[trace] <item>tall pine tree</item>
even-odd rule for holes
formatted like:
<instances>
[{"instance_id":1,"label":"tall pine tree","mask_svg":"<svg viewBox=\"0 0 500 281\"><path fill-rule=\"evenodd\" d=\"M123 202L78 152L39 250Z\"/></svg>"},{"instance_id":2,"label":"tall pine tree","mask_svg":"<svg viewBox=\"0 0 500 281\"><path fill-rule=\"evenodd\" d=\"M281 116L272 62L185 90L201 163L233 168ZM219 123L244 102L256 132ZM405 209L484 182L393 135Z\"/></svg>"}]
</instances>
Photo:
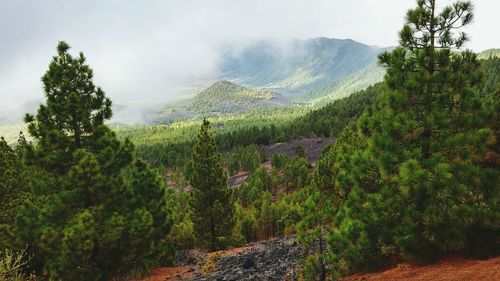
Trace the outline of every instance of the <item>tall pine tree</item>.
<instances>
[{"instance_id":1,"label":"tall pine tree","mask_svg":"<svg viewBox=\"0 0 500 281\"><path fill-rule=\"evenodd\" d=\"M111 117L111 103L102 90L92 83L93 72L85 62L84 54L74 57L68 53L69 45L60 41L56 54L42 79L47 103L42 105L35 116L27 115L28 130L35 142L26 146L26 163L40 173L31 185L32 198L26 202L17 215L16 230L19 246L28 244L28 249L33 256L31 267L46 278L56 280L107 280L134 270L150 266L165 255L166 244L165 239L170 229L165 201L165 189L157 174L140 161L133 159L134 147L129 141L121 142L103 122Z\"/></svg>"},{"instance_id":2,"label":"tall pine tree","mask_svg":"<svg viewBox=\"0 0 500 281\"><path fill-rule=\"evenodd\" d=\"M338 272L361 269L373 269L386 263L402 259L431 261L444 255L471 252L485 255L498 253L497 245L499 212L499 169L487 160L497 139L490 118L497 115L489 113L494 106L485 106L477 90L481 82L479 63L472 51L459 51L469 38L461 29L473 20L472 5L469 1L460 1L439 10L435 0L418 0L416 8L408 11L405 25L400 34L400 46L391 52L384 53L379 57L380 63L386 66L385 89L376 108L368 109L357 122L358 135L363 139L361 143L337 155L330 171L325 170L332 178L331 186L334 190L337 211L332 220L334 226L328 236L334 264Z\"/></svg>"},{"instance_id":3,"label":"tall pine tree","mask_svg":"<svg viewBox=\"0 0 500 281\"><path fill-rule=\"evenodd\" d=\"M232 228L233 228L234 206L231 200L231 191L227 185L227 175L223 168L221 156L210 132L210 124L205 118L199 132L197 142L193 150L192 159L191 163L192 167L190 179L190 183L193 189L192 195L193 221L196 233L201 246L213 250L225 247L230 240Z\"/></svg>"},{"instance_id":4,"label":"tall pine tree","mask_svg":"<svg viewBox=\"0 0 500 281\"><path fill-rule=\"evenodd\" d=\"M457 52L468 40L468 35L460 29L472 21L473 17L471 1L459 1L438 11L436 0L419 0L416 8L408 11L405 25L400 34L400 47L390 53L384 53L379 58L381 63L387 67L386 83L387 91L382 97L381 110L371 116L367 115L361 119L361 130L368 139L370 156L380 169L380 201L382 207L374 212L381 218L398 209L397 216L391 215L391 220L398 222L390 239L384 240L396 248L398 253L407 259L434 259L443 254L469 249L482 231L491 232L494 227L495 206L491 204L498 200L498 192L491 189L491 184L498 185L498 172L481 166L489 143L495 138L489 127L478 92L474 91L481 82L478 62L475 54L470 51Z\"/></svg>"}]
</instances>

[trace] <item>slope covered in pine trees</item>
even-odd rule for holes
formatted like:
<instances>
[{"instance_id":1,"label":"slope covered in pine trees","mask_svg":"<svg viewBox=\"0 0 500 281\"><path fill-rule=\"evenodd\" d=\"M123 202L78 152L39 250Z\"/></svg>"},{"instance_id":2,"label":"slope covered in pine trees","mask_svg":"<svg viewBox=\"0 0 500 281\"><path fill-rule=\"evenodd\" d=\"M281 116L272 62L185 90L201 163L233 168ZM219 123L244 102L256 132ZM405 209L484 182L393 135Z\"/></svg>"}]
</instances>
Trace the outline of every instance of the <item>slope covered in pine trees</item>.
<instances>
[{"instance_id":1,"label":"slope covered in pine trees","mask_svg":"<svg viewBox=\"0 0 500 281\"><path fill-rule=\"evenodd\" d=\"M279 94L275 92L263 90L258 90L245 87L224 80L217 82L197 95L194 100L190 108L200 113L209 112L228 112L244 110L250 107L269 106L279 106L290 105L291 103L285 99Z\"/></svg>"}]
</instances>

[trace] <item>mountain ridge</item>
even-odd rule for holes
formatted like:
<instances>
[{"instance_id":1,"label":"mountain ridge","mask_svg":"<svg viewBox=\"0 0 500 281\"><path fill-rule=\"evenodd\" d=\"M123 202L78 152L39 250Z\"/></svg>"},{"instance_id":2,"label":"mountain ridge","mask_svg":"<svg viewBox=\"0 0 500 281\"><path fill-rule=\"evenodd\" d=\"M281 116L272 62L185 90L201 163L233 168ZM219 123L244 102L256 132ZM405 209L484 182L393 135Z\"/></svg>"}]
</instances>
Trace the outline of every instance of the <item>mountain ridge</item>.
<instances>
[{"instance_id":1,"label":"mountain ridge","mask_svg":"<svg viewBox=\"0 0 500 281\"><path fill-rule=\"evenodd\" d=\"M340 39L320 37L304 40L296 39L291 41L285 46L278 46L270 41L262 40L249 45L238 52L228 50L223 57L219 67L221 74L219 78L231 81L249 87L264 88L280 92L285 96L297 97L324 84L337 82L363 69L376 62L378 54L391 48L385 48L363 44L350 39Z\"/></svg>"}]
</instances>

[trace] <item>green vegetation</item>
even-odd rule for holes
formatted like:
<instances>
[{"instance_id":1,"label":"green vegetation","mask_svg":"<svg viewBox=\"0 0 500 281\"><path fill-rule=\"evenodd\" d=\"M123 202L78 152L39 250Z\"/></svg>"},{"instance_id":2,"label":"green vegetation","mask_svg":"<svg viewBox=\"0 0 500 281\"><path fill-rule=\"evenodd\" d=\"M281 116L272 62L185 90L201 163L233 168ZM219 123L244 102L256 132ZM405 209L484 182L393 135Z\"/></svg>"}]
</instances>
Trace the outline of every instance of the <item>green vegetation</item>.
<instances>
[{"instance_id":1,"label":"green vegetation","mask_svg":"<svg viewBox=\"0 0 500 281\"><path fill-rule=\"evenodd\" d=\"M500 84L500 75L497 73L500 73L500 57L496 58L493 58L481 61L480 69L482 78L482 83L476 86L480 93L481 97L486 98L493 97L497 90Z\"/></svg>"},{"instance_id":2,"label":"green vegetation","mask_svg":"<svg viewBox=\"0 0 500 281\"><path fill-rule=\"evenodd\" d=\"M47 101L39 109L35 116L27 115L28 130L34 141L27 144L22 138L17 150L9 150L2 140L2 159L6 159L6 177L2 177L2 206L7 208L5 214L10 216L1 225L3 235L0 240L4 247L20 250L27 246L27 254L33 257L27 265L43 278L54 280L107 280L137 270L142 270L163 260L171 258L172 251L166 238L170 230L169 216L165 204L165 189L157 173L146 166L142 161L133 158L134 148L130 141L121 142L103 122L111 116L111 101L105 97L104 92L92 83L92 71L85 61L83 54L73 58L68 52L69 47L65 42L60 42L55 56L42 80ZM17 204L19 195L23 197L22 204Z\"/></svg>"},{"instance_id":3,"label":"green vegetation","mask_svg":"<svg viewBox=\"0 0 500 281\"><path fill-rule=\"evenodd\" d=\"M236 173L241 170L243 170L252 173L260 166L262 158L261 154L259 150L256 145L252 145L244 147L242 146L237 146L233 148L229 156L227 166L231 175Z\"/></svg>"},{"instance_id":4,"label":"green vegetation","mask_svg":"<svg viewBox=\"0 0 500 281\"><path fill-rule=\"evenodd\" d=\"M499 192L490 188L499 185L499 168L488 164L487 157L498 134L488 121L496 119L497 112L487 107L477 91L481 81L479 63L472 52L452 53L451 47L460 48L467 39L464 33L452 34L455 28L468 24L472 18L472 5L468 2L460 2L445 8L438 14L435 10L435 1L418 1L418 8L407 13L407 22L401 33L401 46L391 52L380 55L380 60L387 68L383 92L377 105L364 113L356 123L353 130L347 130L337 144L328 151L322 161L328 165L319 164L314 188L320 191L326 182L331 193L329 201L335 208L334 214L326 213L326 224L331 252L321 260L322 271L316 270L318 262L309 257L304 264L310 273L325 281L325 270L334 276L358 270L376 269L397 260L433 261L448 254L465 253L484 255L499 253L496 248L497 230ZM317 237L314 231L310 233L305 228L304 237ZM317 195L313 192L309 200L318 201ZM305 217L303 224L310 224L311 218Z\"/></svg>"},{"instance_id":5,"label":"green vegetation","mask_svg":"<svg viewBox=\"0 0 500 281\"><path fill-rule=\"evenodd\" d=\"M296 99L298 101L325 104L348 96L354 93L365 89L370 86L382 81L385 73L385 69L375 63L373 63L365 68L338 81L330 83L323 84L311 90L306 94Z\"/></svg>"},{"instance_id":6,"label":"green vegetation","mask_svg":"<svg viewBox=\"0 0 500 281\"><path fill-rule=\"evenodd\" d=\"M172 227L168 238L173 244L177 250L181 250L194 248L196 245L196 239L194 229L194 224L191 218L193 215L191 208L191 197L190 193L185 191L181 186L178 190L170 189L167 190L167 205L172 223Z\"/></svg>"},{"instance_id":7,"label":"green vegetation","mask_svg":"<svg viewBox=\"0 0 500 281\"><path fill-rule=\"evenodd\" d=\"M46 100L35 115L26 115L27 136L19 135L22 126L4 127L0 133L9 137L0 139L0 280L27 280L33 271L42 280L109 280L170 263L175 250L198 248L214 250L284 235L297 234L297 241L314 252L301 260L303 276L309 280L330 280L358 271L375 270L404 260L430 262L449 255L467 255L485 257L499 254L498 239L500 169L499 132L500 58L481 59L470 51L456 52L468 39L459 29L473 19L471 2L461 1L438 12L434 0L418 0L418 7L407 12L406 23L400 34L400 46L379 56L380 66L365 61L340 79L316 85L314 70L332 66L328 63L297 69L294 75L283 74L283 87L307 89L315 104L280 107L252 106L281 98L273 92L252 90L224 81L217 83L196 97L192 106L204 114L182 118L168 125L108 126L104 123L111 117L111 102L92 81L92 72L83 55L73 57L68 52L69 46L62 41L43 79ZM334 137L317 162L309 163L308 145L273 151L273 144L295 140L301 137ZM360 46L356 52L346 51L350 59L367 50ZM207 273L216 269L212 260L204 266ZM322 40L317 47L321 49L332 42ZM347 97L343 94L369 86ZM349 47L353 42L334 42ZM376 83L385 72L384 82ZM190 106L183 100L180 107ZM231 111L240 105L245 109Z\"/></svg>"},{"instance_id":8,"label":"green vegetation","mask_svg":"<svg viewBox=\"0 0 500 281\"><path fill-rule=\"evenodd\" d=\"M294 136L306 135L313 136L336 136L350 121L355 119L361 115L363 111L373 105L382 91L383 85L379 83L364 90L353 94L346 98L337 100L323 107L308 113L300 117L288 127Z\"/></svg>"},{"instance_id":9,"label":"green vegetation","mask_svg":"<svg viewBox=\"0 0 500 281\"><path fill-rule=\"evenodd\" d=\"M488 49L478 54L478 58L481 59L499 58L500 58L500 49Z\"/></svg>"},{"instance_id":10,"label":"green vegetation","mask_svg":"<svg viewBox=\"0 0 500 281\"><path fill-rule=\"evenodd\" d=\"M191 108L199 113L214 112L223 112L227 111L229 112L243 109L247 107L257 106L259 101L263 102L261 105L265 104L264 102L275 99L280 96L277 93L268 91L260 91L240 86L228 81L219 81L214 84L196 96L192 105Z\"/></svg>"},{"instance_id":11,"label":"green vegetation","mask_svg":"<svg viewBox=\"0 0 500 281\"><path fill-rule=\"evenodd\" d=\"M219 117L207 118L213 127L215 141L221 150L229 150L237 145L246 146L253 144L268 144L280 141L284 141L287 136L286 132L280 129L281 125L290 123L295 117L300 116L312 109L308 107L293 106L295 107L271 108L256 108L243 112L230 114ZM173 123L169 125L149 125L127 126L117 126L113 128L119 137L130 139L137 147L137 153L140 158L145 159L157 165L164 165L170 167L183 167L191 155L191 151L195 140L200 120L196 119Z\"/></svg>"},{"instance_id":12,"label":"green vegetation","mask_svg":"<svg viewBox=\"0 0 500 281\"><path fill-rule=\"evenodd\" d=\"M231 192L227 185L227 175L223 169L221 156L218 151L215 142L210 133L210 123L206 120L204 120L199 133L197 142L194 148L191 163L191 173L188 179L193 189L192 196L193 221L196 234L201 245L211 250L221 249L229 245L229 241L233 222L234 210L230 200Z\"/></svg>"},{"instance_id":13,"label":"green vegetation","mask_svg":"<svg viewBox=\"0 0 500 281\"><path fill-rule=\"evenodd\" d=\"M14 149L8 145L4 139L0 137L0 202L3 202L0 206L0 249L8 249L11 245L15 237L13 230L13 226L15 222L16 216L22 207L23 201L30 198L29 191L26 186L27 184L27 178L29 174L22 160L22 152L26 141L21 134L18 146Z\"/></svg>"},{"instance_id":14,"label":"green vegetation","mask_svg":"<svg viewBox=\"0 0 500 281\"><path fill-rule=\"evenodd\" d=\"M288 162L285 166L283 170L285 179L285 184L287 189L295 187L300 188L304 187L307 183L309 174L309 164L307 160L302 157L295 157Z\"/></svg>"},{"instance_id":15,"label":"green vegetation","mask_svg":"<svg viewBox=\"0 0 500 281\"><path fill-rule=\"evenodd\" d=\"M25 272L28 266L29 259L26 255L25 250L23 250L16 252L9 250L0 251L0 281L21 281L36 280L34 276L30 274L26 274Z\"/></svg>"}]
</instances>

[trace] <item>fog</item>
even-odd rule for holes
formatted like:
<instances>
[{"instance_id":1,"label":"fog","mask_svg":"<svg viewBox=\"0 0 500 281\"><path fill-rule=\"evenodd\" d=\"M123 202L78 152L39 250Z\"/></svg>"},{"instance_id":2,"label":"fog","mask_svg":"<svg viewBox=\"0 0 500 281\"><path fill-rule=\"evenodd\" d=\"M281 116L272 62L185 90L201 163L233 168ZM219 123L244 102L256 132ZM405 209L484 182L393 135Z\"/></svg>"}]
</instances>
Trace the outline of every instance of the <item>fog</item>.
<instances>
[{"instance_id":1,"label":"fog","mask_svg":"<svg viewBox=\"0 0 500 281\"><path fill-rule=\"evenodd\" d=\"M151 103L158 104L190 94L186 90L201 79L210 77L217 72L217 62L225 46L241 47L255 40L268 39L278 43L297 38L327 37L350 38L369 45L388 46L397 45L397 32L401 28L405 11L414 5L415 0L352 0L348 1L332 0L197 0L161 0L138 1L98 0L89 1L69 0L0 0L0 109L8 108L34 100L44 99L40 79L54 54L58 40L65 40L72 46L71 53L84 52L95 74L95 82L117 103ZM496 15L500 9L499 0L476 0L476 19L469 31L473 40L469 47L477 51L500 46L500 37L489 32L500 28Z\"/></svg>"}]
</instances>

